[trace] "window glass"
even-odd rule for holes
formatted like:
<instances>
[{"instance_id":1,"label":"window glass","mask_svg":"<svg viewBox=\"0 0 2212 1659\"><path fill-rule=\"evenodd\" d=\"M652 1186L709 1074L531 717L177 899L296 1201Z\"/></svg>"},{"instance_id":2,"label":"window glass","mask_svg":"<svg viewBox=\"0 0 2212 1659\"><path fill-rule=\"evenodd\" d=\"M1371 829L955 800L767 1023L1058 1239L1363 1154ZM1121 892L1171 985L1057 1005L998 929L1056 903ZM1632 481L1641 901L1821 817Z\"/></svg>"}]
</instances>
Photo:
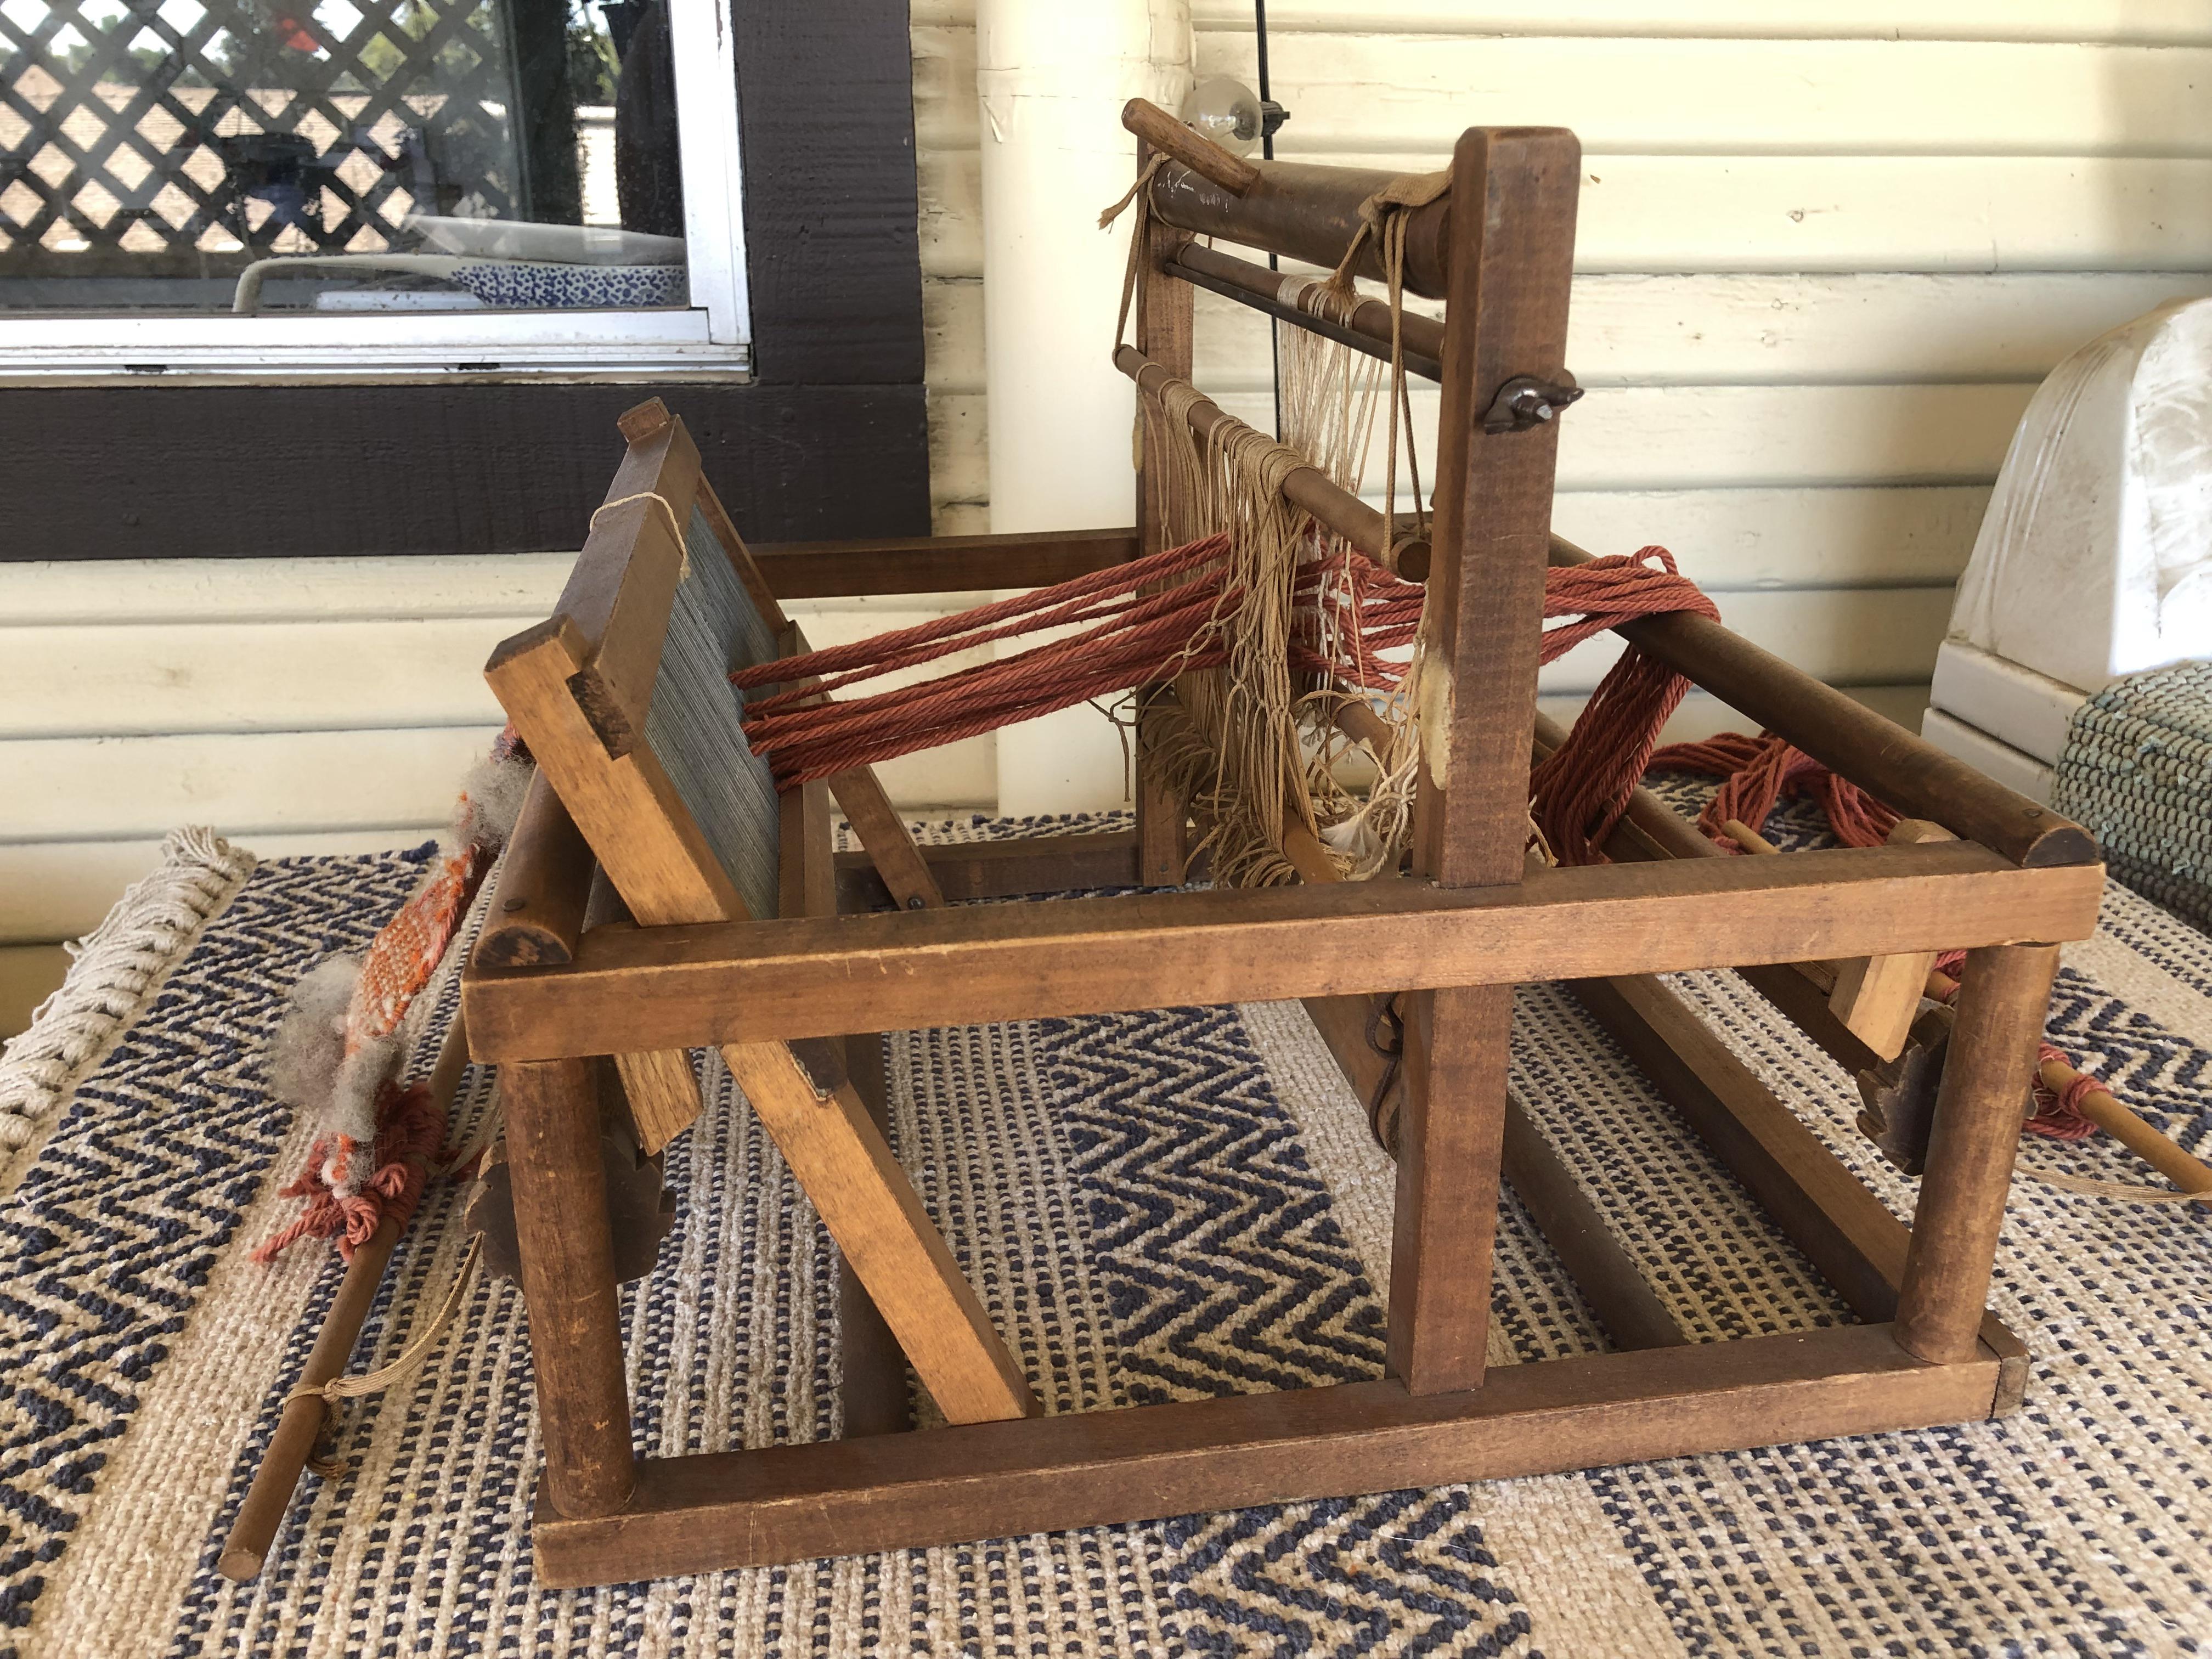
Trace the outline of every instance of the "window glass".
<instances>
[{"instance_id":1,"label":"window glass","mask_svg":"<svg viewBox=\"0 0 2212 1659\"><path fill-rule=\"evenodd\" d=\"M20 312L246 311L272 313L682 307L688 301L667 0L0 0L0 307Z\"/></svg>"}]
</instances>

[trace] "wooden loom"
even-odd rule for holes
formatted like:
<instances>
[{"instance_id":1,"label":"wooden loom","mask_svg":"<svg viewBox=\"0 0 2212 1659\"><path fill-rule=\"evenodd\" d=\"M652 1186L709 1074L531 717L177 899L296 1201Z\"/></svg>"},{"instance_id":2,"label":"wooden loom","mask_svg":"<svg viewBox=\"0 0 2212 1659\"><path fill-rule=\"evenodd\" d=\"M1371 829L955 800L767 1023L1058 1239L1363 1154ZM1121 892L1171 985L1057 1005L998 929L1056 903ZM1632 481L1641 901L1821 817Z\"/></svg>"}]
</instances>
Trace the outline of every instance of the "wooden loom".
<instances>
[{"instance_id":1,"label":"wooden loom","mask_svg":"<svg viewBox=\"0 0 2212 1659\"><path fill-rule=\"evenodd\" d=\"M1699 617L1651 617L1621 630L1717 696L1949 839L1767 859L1719 857L1653 799L1640 795L1603 866L1524 870L1524 805L1534 744L1540 610L1547 564L1584 557L1548 533L1557 428L1516 392L1570 386L1563 361L1580 150L1564 130L1472 129L1457 143L1449 194L1408 216L1405 284L1447 304L1443 323L1405 319L1406 361L1443 392L1429 544L1396 547L1383 516L1306 471L1283 486L1322 521L1429 587L1453 688L1445 790L1423 772L1407 878L1272 887L948 908L943 901L1182 879L1188 813L1157 774L1142 774L1135 833L915 849L865 772L833 781L868 854L833 859L823 787L764 798L738 738L720 740L752 793L713 796L695 751L716 700L698 652L727 649L732 664L798 648L778 599L1043 585L1159 547L1159 486L1143 476L1134 530L744 549L705 483L682 427L655 403L624 417L630 448L555 617L501 647L487 672L542 769L464 990L471 1053L501 1067L517 1230L548 1463L534 1533L540 1582L578 1585L1951 1422L2008 1412L2021 1398L2027 1351L1984 1307L2056 945L2093 930L2103 874L2087 835ZM1303 998L1364 1096L1381 1061L1364 1039L1374 998L1401 993L1407 1006L1386 1377L1351 1385L1046 1418L884 1143L880 1031L1247 1000ZM639 1458L630 1437L601 1120L627 1112L649 1154L699 1109L684 1048L717 1044L842 1249L846 1439L687 1457ZM1505 1088L1515 984L1564 979L1866 1322L1716 1344L1691 1344ZM1903 1224L1655 977L1673 969L1741 965L1842 1055L1868 1051L1791 962L1893 957L1969 947L1912 1226ZM1171 125L1132 124L1172 157L1155 178L1139 340L1119 358L1142 386L1190 374L1194 283L1379 356L1390 351L1388 307L1325 325L1284 300L1276 273L1198 243L1194 232L1333 266L1384 173L1234 161ZM1500 1178L1513 1181L1618 1349L1489 1370L1484 1360ZM583 927L595 861L635 920ZM907 1428L908 1364L951 1425Z\"/></svg>"}]
</instances>

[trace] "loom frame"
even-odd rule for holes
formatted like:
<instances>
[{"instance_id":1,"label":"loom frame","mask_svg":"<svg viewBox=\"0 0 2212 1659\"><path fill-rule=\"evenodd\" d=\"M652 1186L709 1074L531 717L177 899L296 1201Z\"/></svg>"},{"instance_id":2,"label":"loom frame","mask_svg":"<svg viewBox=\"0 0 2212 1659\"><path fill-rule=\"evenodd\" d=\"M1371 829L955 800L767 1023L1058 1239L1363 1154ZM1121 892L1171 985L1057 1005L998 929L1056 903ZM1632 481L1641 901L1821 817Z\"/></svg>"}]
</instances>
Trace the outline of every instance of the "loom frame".
<instances>
[{"instance_id":1,"label":"loom frame","mask_svg":"<svg viewBox=\"0 0 2212 1659\"><path fill-rule=\"evenodd\" d=\"M1445 390L1430 591L1451 609L1455 708L1447 791L1424 775L1413 877L1391 882L908 908L918 862L943 900L1180 881L1189 841L1187 805L1147 767L1135 832L830 858L820 797L787 810L787 871L805 892L780 919L580 927L592 860L550 795L519 830L501 893L544 919L552 946L538 955L480 947L463 981L471 1054L503 1068L516 1175L560 1194L559 1221L523 1242L549 1470L533 1528L540 1583L577 1585L1947 1423L2011 1411L2026 1387L2027 1349L1984 1307L2017 1135L2021 1089L2061 941L2094 931L2103 872L2087 836L1717 627L1687 616L1653 617L1620 630L1838 770L1959 840L1769 860L1680 857L1689 828L1642 796L1607 866L1523 872L1521 807L1536 744L1535 656L1545 565L1580 556L1548 532L1556 428L1486 434L1480 417L1508 378L1562 375L1579 146L1558 129L1470 129L1455 151L1452 198L1422 212L1408 287L1448 299L1431 355ZM792 1042L988 1019L1299 995L1357 1088L1379 1062L1346 1032L1372 994L1412 992L1387 1376L1371 1383L902 1432L905 1358L869 1313L902 1286L847 1283L847 1439L664 1460L635 1456L620 1376L603 1376L622 1333L584 1128L621 1103L600 1056L716 1043ZM1504 1088L1505 1045L1515 983L1562 977L1866 1323L1692 1345ZM1971 950L1921 1197L1908 1228L1652 975L1675 969L1770 964L1962 946ZM1170 133L1145 259L1134 373L1190 374L1191 276L1279 316L1282 294L1192 245L1197 231L1330 264L1379 175L1270 163L1242 198ZM781 599L1044 584L1156 550L1164 532L1157 495L1140 474L1139 524L1124 531L762 547L750 562ZM1496 1370L1482 1362L1499 1181L1519 1190L1617 1349ZM1321 515L1392 557L1396 528L1346 497Z\"/></svg>"}]
</instances>

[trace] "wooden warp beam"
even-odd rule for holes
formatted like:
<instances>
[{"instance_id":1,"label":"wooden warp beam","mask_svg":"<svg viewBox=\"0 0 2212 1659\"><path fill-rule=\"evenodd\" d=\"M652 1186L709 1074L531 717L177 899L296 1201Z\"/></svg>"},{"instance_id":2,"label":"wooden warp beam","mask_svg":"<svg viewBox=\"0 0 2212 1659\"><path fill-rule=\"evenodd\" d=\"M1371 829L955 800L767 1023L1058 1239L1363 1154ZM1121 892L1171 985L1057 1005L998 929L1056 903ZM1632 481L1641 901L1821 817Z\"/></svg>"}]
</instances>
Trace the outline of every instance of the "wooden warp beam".
<instances>
[{"instance_id":1,"label":"wooden warp beam","mask_svg":"<svg viewBox=\"0 0 2212 1659\"><path fill-rule=\"evenodd\" d=\"M1274 271L1198 242L1185 242L1159 268L1170 275L1385 362L1390 358L1392 321L1389 304L1374 299L1359 299L1348 318L1341 321L1306 310L1297 302L1301 291L1321 280L1302 274ZM1401 319L1404 364L1408 373L1435 381L1442 380L1443 324L1417 313L1405 313Z\"/></svg>"},{"instance_id":2,"label":"wooden warp beam","mask_svg":"<svg viewBox=\"0 0 2212 1659\"><path fill-rule=\"evenodd\" d=\"M1176 228L1262 249L1327 270L1335 270L1363 225L1361 208L1402 176L1391 171L1265 161L1255 165L1259 177L1240 195L1186 167L1170 162L1155 179L1151 197L1154 216ZM1452 204L1449 194L1408 216L1403 284L1407 291L1431 300L1447 297L1452 255ZM1352 274L1382 280L1388 278L1375 238L1369 236Z\"/></svg>"}]
</instances>

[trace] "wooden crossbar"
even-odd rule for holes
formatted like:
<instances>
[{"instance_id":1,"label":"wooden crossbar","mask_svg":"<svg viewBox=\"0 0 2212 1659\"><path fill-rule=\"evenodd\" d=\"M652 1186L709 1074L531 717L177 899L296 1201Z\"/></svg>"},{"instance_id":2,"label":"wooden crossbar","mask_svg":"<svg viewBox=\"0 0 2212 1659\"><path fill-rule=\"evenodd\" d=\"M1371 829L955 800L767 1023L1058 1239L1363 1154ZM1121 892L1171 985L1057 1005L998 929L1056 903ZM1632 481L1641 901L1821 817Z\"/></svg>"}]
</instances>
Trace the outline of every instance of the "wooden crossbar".
<instances>
[{"instance_id":1,"label":"wooden crossbar","mask_svg":"<svg viewBox=\"0 0 2212 1659\"><path fill-rule=\"evenodd\" d=\"M1923 1366L1901 1353L1886 1324L1814 1330L1718 1344L1578 1356L1498 1369L1476 1392L1418 1395L1393 1380L1088 1413L882 1438L643 1462L628 1506L605 1519L569 1519L541 1501L534 1525L540 1581L566 1586L1147 1519L1213 1509L1564 1471L1620 1462L1952 1422L1989 1415L1999 1378L1994 1354L1955 1365Z\"/></svg>"},{"instance_id":2,"label":"wooden crossbar","mask_svg":"<svg viewBox=\"0 0 2212 1659\"><path fill-rule=\"evenodd\" d=\"M1012 908L972 907L815 921L592 931L569 967L477 972L465 988L472 1042L480 1058L516 1059L1107 1012L1173 1005L1346 994L1422 986L1486 985L2082 936L2092 930L2103 883L2100 866L2021 870L1972 842L1807 853L1774 860L1702 860L1541 871L1511 888L1440 890L1412 880L1079 900Z\"/></svg>"}]
</instances>

